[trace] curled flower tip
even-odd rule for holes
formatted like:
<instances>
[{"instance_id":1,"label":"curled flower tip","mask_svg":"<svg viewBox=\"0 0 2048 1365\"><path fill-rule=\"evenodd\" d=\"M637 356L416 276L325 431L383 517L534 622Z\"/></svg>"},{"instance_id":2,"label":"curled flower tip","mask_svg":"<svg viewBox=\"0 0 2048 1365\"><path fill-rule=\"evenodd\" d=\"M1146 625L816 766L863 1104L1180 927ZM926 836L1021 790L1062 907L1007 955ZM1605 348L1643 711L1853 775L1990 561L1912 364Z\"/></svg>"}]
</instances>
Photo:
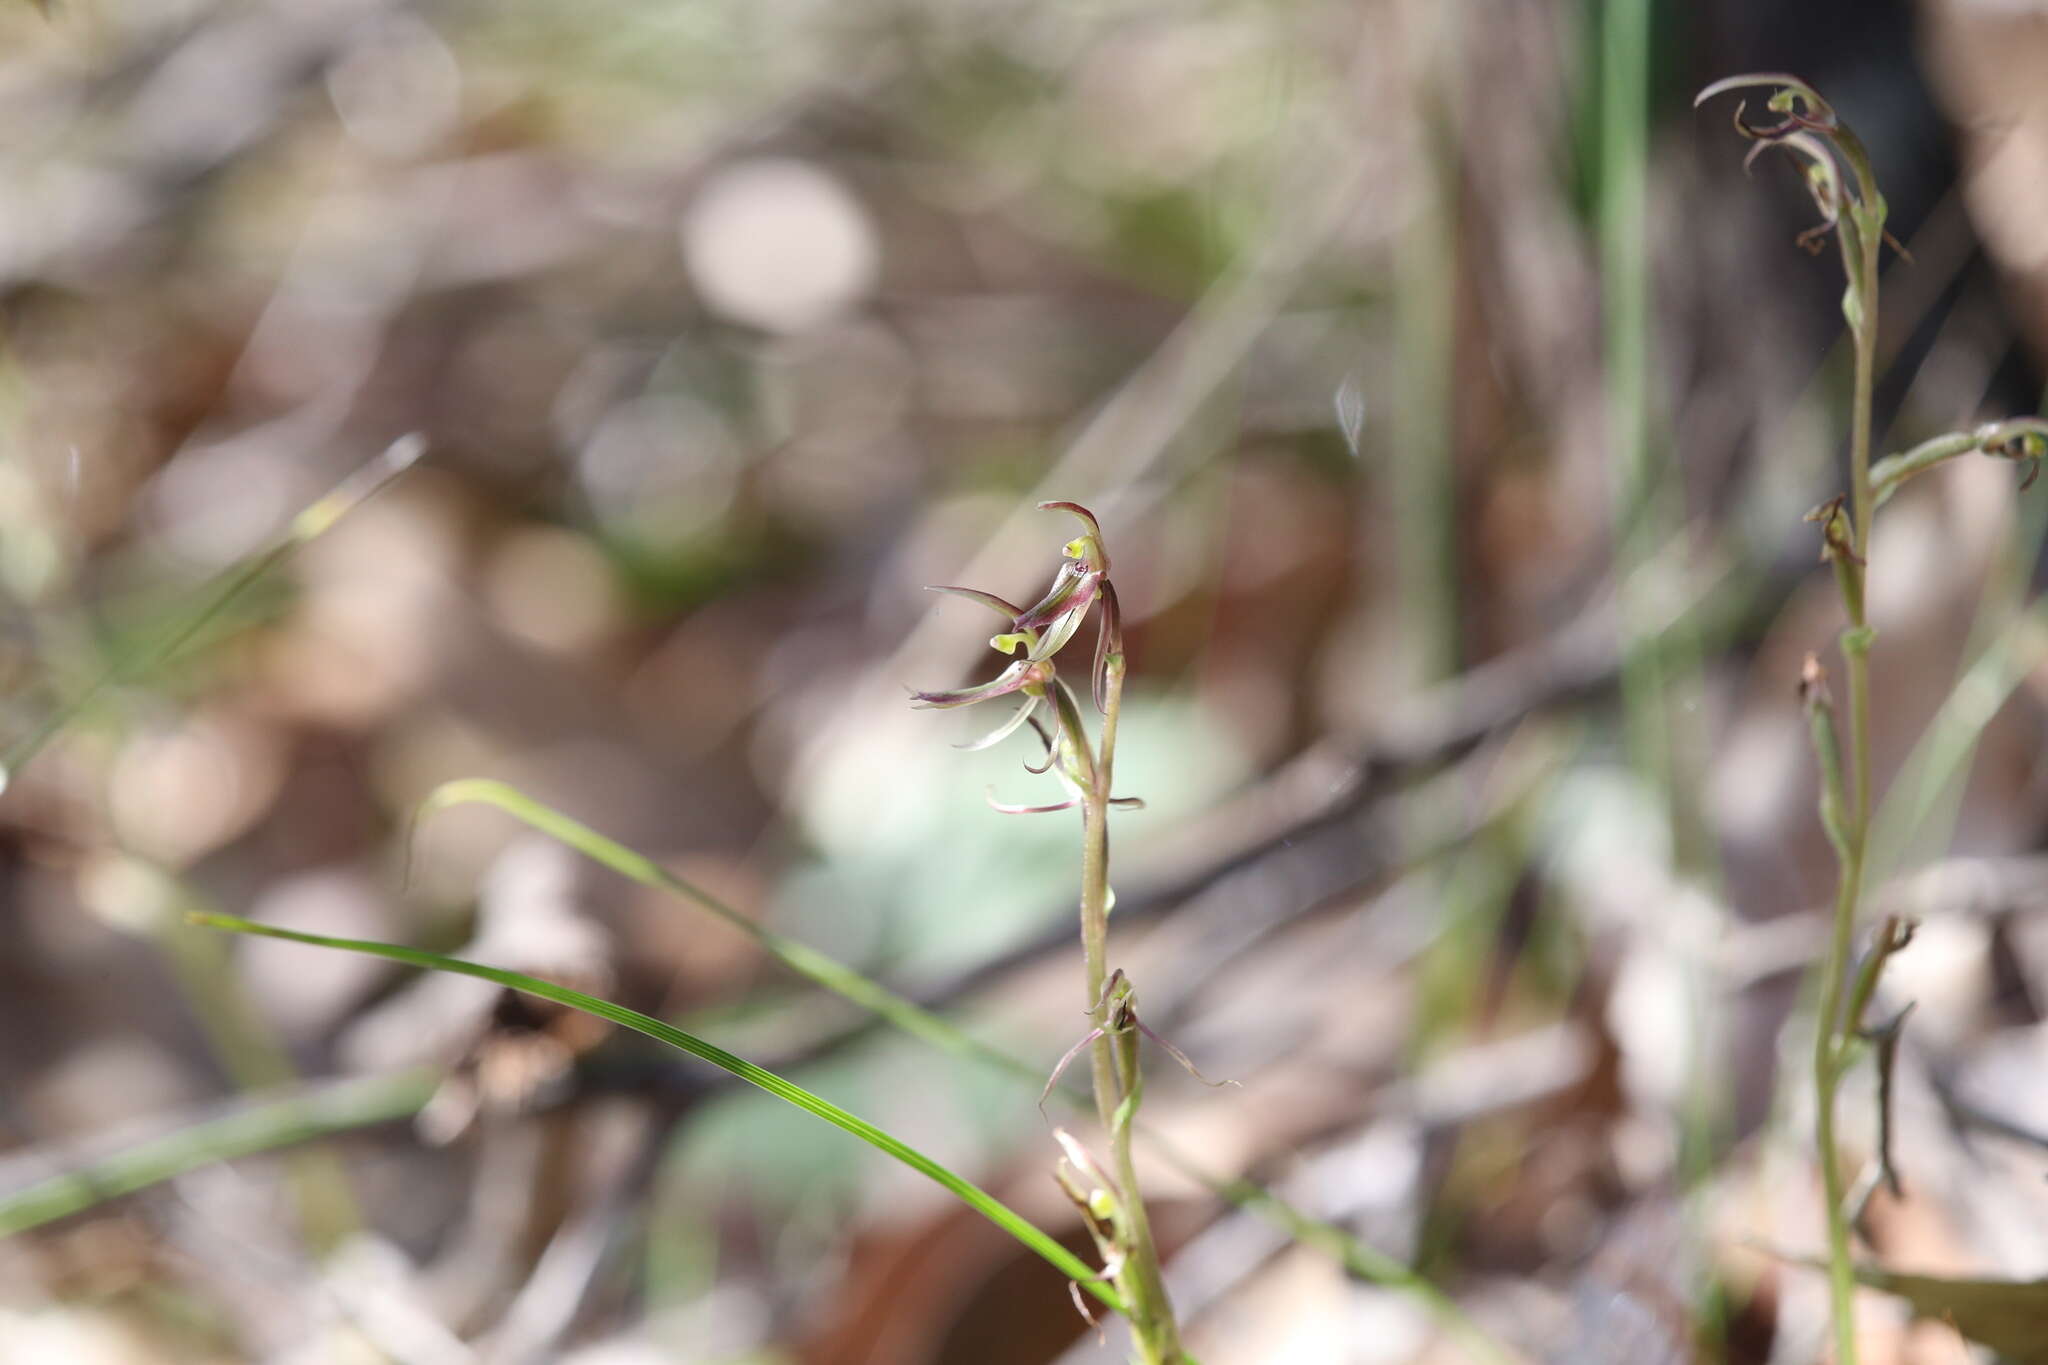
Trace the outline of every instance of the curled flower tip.
<instances>
[{"instance_id":1,"label":"curled flower tip","mask_svg":"<svg viewBox=\"0 0 2048 1365\"><path fill-rule=\"evenodd\" d=\"M2038 461L2048 454L2048 422L2040 418L2022 417L1980 427L1976 433L1981 449L1988 454L2017 461L2029 460Z\"/></svg>"},{"instance_id":2,"label":"curled flower tip","mask_svg":"<svg viewBox=\"0 0 2048 1365\"><path fill-rule=\"evenodd\" d=\"M1043 775L1051 770L1057 760L1057 753L1054 735L1033 715L1029 723L1044 746L1045 756L1043 766L1034 766L1028 759L1023 762L1024 769L1034 775Z\"/></svg>"},{"instance_id":3,"label":"curled flower tip","mask_svg":"<svg viewBox=\"0 0 2048 1365\"><path fill-rule=\"evenodd\" d=\"M1077 1311L1086 1323L1094 1329L1099 1345L1106 1345L1107 1334L1098 1317L1091 1307L1078 1282L1069 1279L1068 1286L1070 1297Z\"/></svg>"},{"instance_id":4,"label":"curled flower tip","mask_svg":"<svg viewBox=\"0 0 2048 1365\"><path fill-rule=\"evenodd\" d=\"M1720 79L1703 88L1694 98L1695 109L1717 95L1733 90L1769 87L1775 91L1767 104L1771 110L1788 116L1786 122L1776 127L1785 131L1801 126L1829 130L1837 126L1837 119L1832 108L1810 84L1788 73L1746 73ZM1751 130L1768 135L1773 135L1773 130Z\"/></svg>"},{"instance_id":5,"label":"curled flower tip","mask_svg":"<svg viewBox=\"0 0 2048 1365\"><path fill-rule=\"evenodd\" d=\"M972 588L948 585L925 585L927 591L958 596L981 604L1012 620L1021 615L1023 609L995 594Z\"/></svg>"},{"instance_id":6,"label":"curled flower tip","mask_svg":"<svg viewBox=\"0 0 2048 1365\"><path fill-rule=\"evenodd\" d=\"M1744 156L1741 165L1745 176L1753 174L1755 165L1765 152L1773 147L1786 144L1760 139L1752 139L1752 144ZM1750 130L1741 117L1746 109L1746 102L1738 102L1734 114L1733 121L1735 129L1738 134L1746 137L1750 136Z\"/></svg>"},{"instance_id":7,"label":"curled flower tip","mask_svg":"<svg viewBox=\"0 0 2048 1365\"><path fill-rule=\"evenodd\" d=\"M1747 122L1745 116L1749 101L1743 100L1737 103L1730 117L1734 130L1739 136L1751 140L1757 144L1744 156L1743 167L1747 174L1763 147L1770 145L1770 140L1759 130Z\"/></svg>"},{"instance_id":8,"label":"curled flower tip","mask_svg":"<svg viewBox=\"0 0 2048 1365\"><path fill-rule=\"evenodd\" d=\"M1068 512L1082 521L1087 528L1087 534L1065 544L1064 551L1068 557L1083 562L1089 569L1099 573L1106 573L1110 566L1099 523L1093 512L1081 504L1069 501L1050 501L1039 503L1039 510L1059 510Z\"/></svg>"},{"instance_id":9,"label":"curled flower tip","mask_svg":"<svg viewBox=\"0 0 2048 1365\"><path fill-rule=\"evenodd\" d=\"M1059 510L1069 512L1084 522L1088 529L1089 534L1099 538L1101 534L1099 522L1091 510L1078 502L1059 500L1040 502L1037 506L1038 510Z\"/></svg>"},{"instance_id":10,"label":"curled flower tip","mask_svg":"<svg viewBox=\"0 0 2048 1365\"><path fill-rule=\"evenodd\" d=\"M1748 171L1762 151L1778 148L1799 158L1802 177L1811 198L1823 220L1822 224L1800 235L1799 245L1818 253L1820 239L1838 223L1841 207L1840 175L1835 157L1821 138L1800 130L1776 140L1758 140L1744 158L1744 170Z\"/></svg>"}]
</instances>

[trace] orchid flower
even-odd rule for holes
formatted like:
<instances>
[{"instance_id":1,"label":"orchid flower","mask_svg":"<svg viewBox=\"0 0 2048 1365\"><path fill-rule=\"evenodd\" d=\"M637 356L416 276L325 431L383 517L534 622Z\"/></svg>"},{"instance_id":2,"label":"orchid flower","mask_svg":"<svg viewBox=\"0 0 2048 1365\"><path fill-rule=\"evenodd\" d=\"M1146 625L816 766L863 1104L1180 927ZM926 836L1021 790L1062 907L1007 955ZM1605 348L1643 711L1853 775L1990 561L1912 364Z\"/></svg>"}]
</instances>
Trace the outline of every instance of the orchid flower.
<instances>
[{"instance_id":1,"label":"orchid flower","mask_svg":"<svg viewBox=\"0 0 2048 1365\"><path fill-rule=\"evenodd\" d=\"M1001 654L1019 656L990 681L970 688L912 693L913 706L936 709L960 707L1011 695L1022 695L1023 703L1003 724L959 748L971 751L993 747L1029 722L1046 746L1043 766L1025 765L1033 773L1055 772L1067 789L1068 800L1045 805L1011 805L990 800L992 807L1003 813L1045 813L1075 808L1084 802L1096 783L1095 761L1071 692L1059 677L1052 658L1070 642L1090 612L1099 608L1097 648L1092 672L1092 690L1097 710L1107 713L1110 668L1124 651L1120 605L1109 577L1110 561L1096 516L1079 503L1061 501L1040 503L1041 510L1065 510L1082 521L1087 531L1063 545L1063 559L1051 585L1038 601L1024 608L986 590L941 584L928 589L961 597L991 609L1006 620L1008 628L991 637L990 646ZM1143 804L1124 797L1110 803L1127 808ZM1052 713L1049 728L1037 719L1042 709Z\"/></svg>"},{"instance_id":2,"label":"orchid flower","mask_svg":"<svg viewBox=\"0 0 2048 1365\"><path fill-rule=\"evenodd\" d=\"M1187 1055L1144 1023L1137 1013L1135 988L1122 969L1113 970L1105 985L1102 1001L1103 1023L1087 1033L1058 1062L1045 1084L1038 1102L1041 1110L1061 1076L1078 1055L1099 1037L1114 1037L1136 1030L1168 1053L1185 1071L1203 1084L1210 1087L1235 1086L1240 1083L1232 1080L1213 1081L1204 1076Z\"/></svg>"}]
</instances>

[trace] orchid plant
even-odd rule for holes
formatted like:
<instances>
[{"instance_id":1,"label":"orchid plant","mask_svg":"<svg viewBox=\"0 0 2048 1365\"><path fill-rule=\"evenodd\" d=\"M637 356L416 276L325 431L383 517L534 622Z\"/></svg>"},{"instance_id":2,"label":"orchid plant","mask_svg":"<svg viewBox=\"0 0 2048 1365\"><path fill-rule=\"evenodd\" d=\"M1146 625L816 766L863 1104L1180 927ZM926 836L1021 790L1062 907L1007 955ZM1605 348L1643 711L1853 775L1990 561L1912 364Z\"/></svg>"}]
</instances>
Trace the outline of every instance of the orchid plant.
<instances>
[{"instance_id":1,"label":"orchid plant","mask_svg":"<svg viewBox=\"0 0 2048 1365\"><path fill-rule=\"evenodd\" d=\"M1769 88L1767 108L1779 118L1763 125L1744 122L1745 103L1733 114L1736 131L1755 143L1744 166L1774 147L1795 157L1821 221L1797 237L1799 246L1818 254L1831 234L1839 244L1847 281L1842 306L1854 352L1849 489L1807 515L1822 528L1822 561L1832 564L1847 621L1838 643L1848 678L1848 741L1845 752L1836 731L1834 704L1818 659L1808 655L1800 686L1822 782L1819 814L1840 868L1829 950L1821 975L1813 1061L1816 1137L1824 1195L1835 1365L1855 1365L1858 1355L1852 1316L1856 1274L1849 1240L1859 1198L1847 1190L1836 1138L1837 1098L1844 1076L1872 1048L1880 1066L1880 1096L1904 1015L1874 1026L1863 1021L1884 965L1911 937L1911 924L1889 919L1880 926L1851 983L1848 977L1867 858L1872 809L1868 662L1876 637L1865 610L1870 528L1875 512L1906 480L1948 459L1979 452L2026 465L2025 489L2048 454L2048 423L2034 417L1997 422L1940 437L1875 463L1871 461L1873 390L1877 348L1880 250L1884 243L1905 254L1886 227L1887 207L1863 142L1809 83L1781 72L1728 77L1701 90L1694 104L1739 89ZM1862 1198L1882 1179L1896 1190L1897 1178L1881 1141L1873 1173L1860 1184Z\"/></svg>"},{"instance_id":2,"label":"orchid plant","mask_svg":"<svg viewBox=\"0 0 2048 1365\"><path fill-rule=\"evenodd\" d=\"M1190 1365L1167 1294L1135 1167L1131 1140L1144 1085L1137 1052L1140 1032L1162 1042L1137 1018L1134 989L1125 973L1107 967L1107 920L1113 901L1108 879L1107 815L1111 808L1135 808L1142 802L1112 796L1115 748L1125 671L1122 618L1099 522L1084 505L1061 501L1040 503L1040 509L1069 512L1085 525L1085 533L1065 544L1059 569L1043 598L1026 609L980 589L945 585L932 589L978 602L1006 619L1006 628L989 640L992 648L1015 659L990 681L972 688L914 693L914 706L953 709L1013 696L1023 699L1009 718L964 749L986 749L1030 724L1044 745L1041 763L1024 765L1035 774L1050 773L1060 781L1067 799L1038 806L989 802L1004 814L1038 814L1080 809L1083 817L1081 922L1090 1030L1054 1069L1046 1091L1081 1050L1089 1049L1097 1114L1110 1136L1112 1159L1105 1165L1063 1128L1053 1133L1063 1152L1054 1177L1079 1211L1102 1260L1100 1279L1113 1283L1129 1320L1134 1344L1144 1365ZM1091 741L1079 703L1054 663L1092 611L1099 617L1091 679L1093 701L1102 718L1099 737ZM1088 1313L1077 1287L1074 1300Z\"/></svg>"}]
</instances>

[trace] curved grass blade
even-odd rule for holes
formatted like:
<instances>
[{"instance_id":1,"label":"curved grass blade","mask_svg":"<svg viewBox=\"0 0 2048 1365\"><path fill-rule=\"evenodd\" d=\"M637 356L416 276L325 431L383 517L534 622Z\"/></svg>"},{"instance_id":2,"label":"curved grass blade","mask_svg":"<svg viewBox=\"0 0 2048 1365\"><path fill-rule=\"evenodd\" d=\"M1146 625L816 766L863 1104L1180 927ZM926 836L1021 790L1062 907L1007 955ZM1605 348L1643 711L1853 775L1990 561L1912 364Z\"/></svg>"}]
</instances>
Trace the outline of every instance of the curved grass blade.
<instances>
[{"instance_id":1,"label":"curved grass blade","mask_svg":"<svg viewBox=\"0 0 2048 1365\"><path fill-rule=\"evenodd\" d=\"M0 1236L19 1232L218 1161L242 1157L409 1116L421 1108L431 1090L430 1078L408 1074L357 1082L294 1094L132 1146L68 1173L0 1196ZM753 937L788 967L933 1045L1039 1085L1042 1069L971 1037L957 1026L795 940L776 935L646 858L499 782L476 779L451 783L431 796L420 812L471 802L491 804L632 880L690 901ZM1447 1295L1400 1261L1372 1248L1341 1227L1312 1218L1252 1181L1220 1178L1155 1133L1149 1143L1166 1162L1220 1197L1279 1226L1295 1240L1329 1255L1362 1277L1414 1295L1479 1360L1502 1363L1507 1359ZM1055 1098L1087 1109L1089 1102L1061 1091Z\"/></svg>"},{"instance_id":2,"label":"curved grass blade","mask_svg":"<svg viewBox=\"0 0 2048 1365\"><path fill-rule=\"evenodd\" d=\"M1124 1312L1120 1296L1097 1280L1095 1271L1042 1230L969 1181L889 1133L780 1076L661 1021L626 1007L527 975L398 945L309 934L210 913L193 913L190 922L208 927L379 957L417 967L473 977L554 1002L602 1018L696 1056L782 1100L827 1121L933 1180L1085 1289L1114 1312Z\"/></svg>"},{"instance_id":3,"label":"curved grass blade","mask_svg":"<svg viewBox=\"0 0 2048 1365\"><path fill-rule=\"evenodd\" d=\"M1040 1073L1023 1062L970 1037L954 1025L808 945L769 930L714 895L672 873L648 857L539 802L506 783L487 779L458 779L438 787L419 806L414 825L437 811L464 804L490 805L633 882L685 899L751 938L789 969L941 1050L1014 1071L1036 1082Z\"/></svg>"},{"instance_id":4,"label":"curved grass blade","mask_svg":"<svg viewBox=\"0 0 2048 1365\"><path fill-rule=\"evenodd\" d=\"M955 1024L805 944L768 930L710 893L682 879L651 859L498 780L461 778L438 787L419 807L415 824L436 811L464 804L489 804L633 882L682 898L738 929L795 972L941 1050L1010 1074L1029 1085L1042 1084L1044 1069L972 1037ZM1222 1198L1279 1226L1293 1239L1329 1255L1363 1278L1412 1295L1481 1361L1504 1362L1510 1357L1468 1318L1456 1302L1413 1269L1368 1245L1341 1226L1314 1218L1251 1181L1218 1177L1154 1133L1147 1140L1173 1166ZM1092 1102L1059 1090L1054 1097L1090 1110Z\"/></svg>"},{"instance_id":5,"label":"curved grass blade","mask_svg":"<svg viewBox=\"0 0 2048 1365\"><path fill-rule=\"evenodd\" d=\"M13 1235L210 1164L408 1117L417 1112L432 1092L436 1079L427 1071L411 1070L348 1080L271 1097L253 1097L221 1113L106 1154L69 1162L58 1156L49 1164L70 1168L0 1195L0 1238ZM9 1157L9 1165L24 1158Z\"/></svg>"},{"instance_id":6,"label":"curved grass blade","mask_svg":"<svg viewBox=\"0 0 2048 1365\"><path fill-rule=\"evenodd\" d=\"M1880 884L1901 865L1919 861L1916 855L1937 856L1949 846L1965 783L1988 727L2009 699L2048 654L2048 611L2038 606L2013 619L1964 668L1914 746L1876 814L1871 839L1873 883Z\"/></svg>"}]
</instances>

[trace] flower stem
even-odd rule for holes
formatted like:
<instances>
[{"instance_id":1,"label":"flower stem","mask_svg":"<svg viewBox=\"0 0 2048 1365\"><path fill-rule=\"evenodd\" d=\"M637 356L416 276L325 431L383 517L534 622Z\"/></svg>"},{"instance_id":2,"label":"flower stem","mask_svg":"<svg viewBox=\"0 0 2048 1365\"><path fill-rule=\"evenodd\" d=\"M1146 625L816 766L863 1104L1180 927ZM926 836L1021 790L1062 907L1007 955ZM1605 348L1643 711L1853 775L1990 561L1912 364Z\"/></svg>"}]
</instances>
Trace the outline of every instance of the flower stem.
<instances>
[{"instance_id":1,"label":"flower stem","mask_svg":"<svg viewBox=\"0 0 2048 1365\"><path fill-rule=\"evenodd\" d=\"M1105 1029L1108 1005L1105 998L1107 921L1107 810L1091 797L1083 803L1082 934L1091 1025L1098 1031ZM1118 1100L1113 1051L1106 1035L1098 1036L1091 1050L1091 1065L1098 1115L1105 1127L1111 1125Z\"/></svg>"},{"instance_id":2,"label":"flower stem","mask_svg":"<svg viewBox=\"0 0 2048 1365\"><path fill-rule=\"evenodd\" d=\"M1873 638L1866 619L1866 568L1875 500L1870 465L1874 370L1878 320L1878 252L1883 241L1882 208L1870 213L1858 206L1843 219L1842 244L1848 283L1845 312L1852 327L1854 362L1850 451L1852 556L1836 560L1848 623L1841 640L1849 693L1849 796L1841 830L1839 878L1815 1032L1814 1070L1816 1137L1825 1205L1831 1315L1836 1365L1856 1365L1858 1357L1854 1326L1854 1278L1847 1199L1835 1125L1838 1092L1857 1021L1844 1015L1843 994L1864 874L1871 814L1871 771L1868 656ZM1867 168L1858 163L1858 173L1868 187Z\"/></svg>"},{"instance_id":3,"label":"flower stem","mask_svg":"<svg viewBox=\"0 0 2048 1365\"><path fill-rule=\"evenodd\" d=\"M1143 1092L1135 1028L1113 1033L1107 1029L1109 1004L1103 988L1107 977L1107 925L1110 903L1107 819L1114 775L1114 756L1125 668L1122 654L1112 654L1107 661L1104 713L1093 784L1083 801L1082 933L1091 1024L1100 1032L1090 1051L1097 1112L1111 1136L1115 1177L1122 1188L1125 1264L1117 1279L1128 1310L1134 1342L1144 1365L1183 1365L1188 1359L1181 1346L1138 1182L1132 1147L1135 1114Z\"/></svg>"}]
</instances>

